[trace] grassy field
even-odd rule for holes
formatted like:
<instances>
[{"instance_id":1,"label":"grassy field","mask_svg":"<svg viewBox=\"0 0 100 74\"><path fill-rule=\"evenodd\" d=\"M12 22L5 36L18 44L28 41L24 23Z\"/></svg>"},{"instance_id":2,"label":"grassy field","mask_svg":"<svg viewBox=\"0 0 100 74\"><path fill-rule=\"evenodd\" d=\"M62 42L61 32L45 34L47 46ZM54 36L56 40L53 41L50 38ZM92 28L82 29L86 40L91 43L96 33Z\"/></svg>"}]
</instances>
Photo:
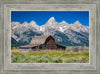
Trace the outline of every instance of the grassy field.
<instances>
[{"instance_id":1,"label":"grassy field","mask_svg":"<svg viewBox=\"0 0 100 74\"><path fill-rule=\"evenodd\" d=\"M26 53L19 52L19 50L17 49L12 49L11 52L11 62L14 63L88 63L89 61L89 52L88 51L76 52L69 52L66 50L67 51L59 50L45 50L37 51L33 51Z\"/></svg>"}]
</instances>

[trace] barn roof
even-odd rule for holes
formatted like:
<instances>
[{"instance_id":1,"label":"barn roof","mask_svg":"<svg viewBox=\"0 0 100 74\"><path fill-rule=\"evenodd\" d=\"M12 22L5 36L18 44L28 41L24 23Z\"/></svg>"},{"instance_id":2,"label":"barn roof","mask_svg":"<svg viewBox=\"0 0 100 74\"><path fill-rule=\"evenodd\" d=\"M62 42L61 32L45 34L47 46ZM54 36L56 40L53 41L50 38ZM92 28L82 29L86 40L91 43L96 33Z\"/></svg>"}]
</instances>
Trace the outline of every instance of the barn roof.
<instances>
[{"instance_id":1,"label":"barn roof","mask_svg":"<svg viewBox=\"0 0 100 74\"><path fill-rule=\"evenodd\" d=\"M30 44L28 45L20 46L21 48L28 47L33 47L38 45L36 44Z\"/></svg>"},{"instance_id":2,"label":"barn roof","mask_svg":"<svg viewBox=\"0 0 100 74\"><path fill-rule=\"evenodd\" d=\"M48 36L36 36L33 38L32 39L30 43L30 44L34 44L39 45L40 44L44 44L47 38L51 36L52 35Z\"/></svg>"}]
</instances>

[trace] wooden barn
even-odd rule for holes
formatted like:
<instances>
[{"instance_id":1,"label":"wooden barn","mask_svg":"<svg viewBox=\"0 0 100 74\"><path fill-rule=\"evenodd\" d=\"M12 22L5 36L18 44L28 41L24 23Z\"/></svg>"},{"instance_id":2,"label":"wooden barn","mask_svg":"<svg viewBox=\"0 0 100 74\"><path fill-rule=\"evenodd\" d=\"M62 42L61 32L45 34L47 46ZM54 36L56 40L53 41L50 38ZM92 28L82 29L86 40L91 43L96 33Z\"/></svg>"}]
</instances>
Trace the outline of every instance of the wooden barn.
<instances>
[{"instance_id":1,"label":"wooden barn","mask_svg":"<svg viewBox=\"0 0 100 74\"><path fill-rule=\"evenodd\" d=\"M65 50L66 48L66 47L56 44L56 42L52 36L51 35L49 36L36 36L32 39L30 44L29 45L21 46L19 47L19 51L22 52L26 52L40 50L50 50L48 49L52 50L56 50L54 49L59 50Z\"/></svg>"}]
</instances>

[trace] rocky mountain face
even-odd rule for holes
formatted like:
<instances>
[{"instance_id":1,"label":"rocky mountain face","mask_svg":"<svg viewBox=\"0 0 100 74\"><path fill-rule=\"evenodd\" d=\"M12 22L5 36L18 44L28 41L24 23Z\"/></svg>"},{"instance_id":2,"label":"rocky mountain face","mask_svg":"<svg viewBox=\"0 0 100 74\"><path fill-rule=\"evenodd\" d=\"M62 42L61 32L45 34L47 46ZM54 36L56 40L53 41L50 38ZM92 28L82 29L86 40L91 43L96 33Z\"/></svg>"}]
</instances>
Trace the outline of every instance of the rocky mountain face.
<instances>
[{"instance_id":1,"label":"rocky mountain face","mask_svg":"<svg viewBox=\"0 0 100 74\"><path fill-rule=\"evenodd\" d=\"M57 43L58 44L66 46L72 46L87 45L88 47L89 43L89 28L88 26L84 26L78 21L77 21L73 24L69 24L64 21L60 22L61 23L55 22L57 21L53 18L55 17L51 17L47 22L47 23L41 26L38 26L35 21L31 21L30 23L25 22L22 24L21 24L18 22L12 22L11 25L11 33L12 31L11 35L12 34L11 36L12 40L11 42L14 43L13 41L15 41L23 45L28 44L29 44L32 38L32 37L37 36L45 36L52 35L55 39Z\"/></svg>"}]
</instances>

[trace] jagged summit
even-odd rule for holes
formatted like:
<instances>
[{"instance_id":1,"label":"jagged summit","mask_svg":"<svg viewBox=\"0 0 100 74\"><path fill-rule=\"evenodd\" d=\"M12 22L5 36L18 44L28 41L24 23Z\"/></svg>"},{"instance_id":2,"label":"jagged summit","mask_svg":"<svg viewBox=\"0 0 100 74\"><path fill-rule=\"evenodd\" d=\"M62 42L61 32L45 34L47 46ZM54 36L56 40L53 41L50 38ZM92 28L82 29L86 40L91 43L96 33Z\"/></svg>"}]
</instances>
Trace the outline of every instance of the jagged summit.
<instances>
[{"instance_id":1,"label":"jagged summit","mask_svg":"<svg viewBox=\"0 0 100 74\"><path fill-rule=\"evenodd\" d=\"M48 22L52 23L55 22L55 18L53 17L51 17L47 22L48 24Z\"/></svg>"},{"instance_id":2,"label":"jagged summit","mask_svg":"<svg viewBox=\"0 0 100 74\"><path fill-rule=\"evenodd\" d=\"M52 17L48 20L56 20L54 19L56 18Z\"/></svg>"},{"instance_id":3,"label":"jagged summit","mask_svg":"<svg viewBox=\"0 0 100 74\"><path fill-rule=\"evenodd\" d=\"M34 27L37 28L35 27L39 27L39 25L37 25L35 21L31 21L29 24Z\"/></svg>"},{"instance_id":4,"label":"jagged summit","mask_svg":"<svg viewBox=\"0 0 100 74\"><path fill-rule=\"evenodd\" d=\"M28 22L25 21L23 24L24 25L28 25Z\"/></svg>"},{"instance_id":5,"label":"jagged summit","mask_svg":"<svg viewBox=\"0 0 100 74\"><path fill-rule=\"evenodd\" d=\"M79 21L74 22L74 24L71 24L71 25L67 23L67 22L63 20L62 22L58 23L56 22L54 17L51 17L47 22L47 23L41 26L37 25L35 21L32 20L30 23L24 22L22 25L22 26L24 26L38 29L39 31L43 31L43 32L49 28L54 28L56 30L63 32L68 29L71 29L78 32L82 30L84 31L88 31L88 27L83 26ZM20 24L21 25L21 24L17 22L12 22L12 28L14 25L14 29L15 28L19 27ZM18 26L17 26L17 25L18 25Z\"/></svg>"},{"instance_id":6,"label":"jagged summit","mask_svg":"<svg viewBox=\"0 0 100 74\"><path fill-rule=\"evenodd\" d=\"M54 17L52 17L46 22L47 23L41 26L48 25L61 24L67 24L65 25L69 24L65 21L64 20L59 23L57 22L56 21ZM23 25L32 24L30 25L35 25L39 26L40 25L36 24L36 22L32 20L30 23L29 23L25 21L23 24ZM72 24L70 24L68 25L80 26L82 25L78 20L76 21ZM12 22L12 26L14 24L21 24L18 22Z\"/></svg>"},{"instance_id":7,"label":"jagged summit","mask_svg":"<svg viewBox=\"0 0 100 74\"><path fill-rule=\"evenodd\" d=\"M60 22L60 24L69 24L67 22L63 20L63 21Z\"/></svg>"},{"instance_id":8,"label":"jagged summit","mask_svg":"<svg viewBox=\"0 0 100 74\"><path fill-rule=\"evenodd\" d=\"M18 22L12 22L11 25L13 26L21 24Z\"/></svg>"},{"instance_id":9,"label":"jagged summit","mask_svg":"<svg viewBox=\"0 0 100 74\"><path fill-rule=\"evenodd\" d=\"M76 21L76 23L75 21L73 25L76 26L82 26L82 24L78 21Z\"/></svg>"},{"instance_id":10,"label":"jagged summit","mask_svg":"<svg viewBox=\"0 0 100 74\"><path fill-rule=\"evenodd\" d=\"M80 24L80 22L78 20L73 23L75 24Z\"/></svg>"},{"instance_id":11,"label":"jagged summit","mask_svg":"<svg viewBox=\"0 0 100 74\"><path fill-rule=\"evenodd\" d=\"M36 22L32 20L30 23L31 24L36 24Z\"/></svg>"}]
</instances>

